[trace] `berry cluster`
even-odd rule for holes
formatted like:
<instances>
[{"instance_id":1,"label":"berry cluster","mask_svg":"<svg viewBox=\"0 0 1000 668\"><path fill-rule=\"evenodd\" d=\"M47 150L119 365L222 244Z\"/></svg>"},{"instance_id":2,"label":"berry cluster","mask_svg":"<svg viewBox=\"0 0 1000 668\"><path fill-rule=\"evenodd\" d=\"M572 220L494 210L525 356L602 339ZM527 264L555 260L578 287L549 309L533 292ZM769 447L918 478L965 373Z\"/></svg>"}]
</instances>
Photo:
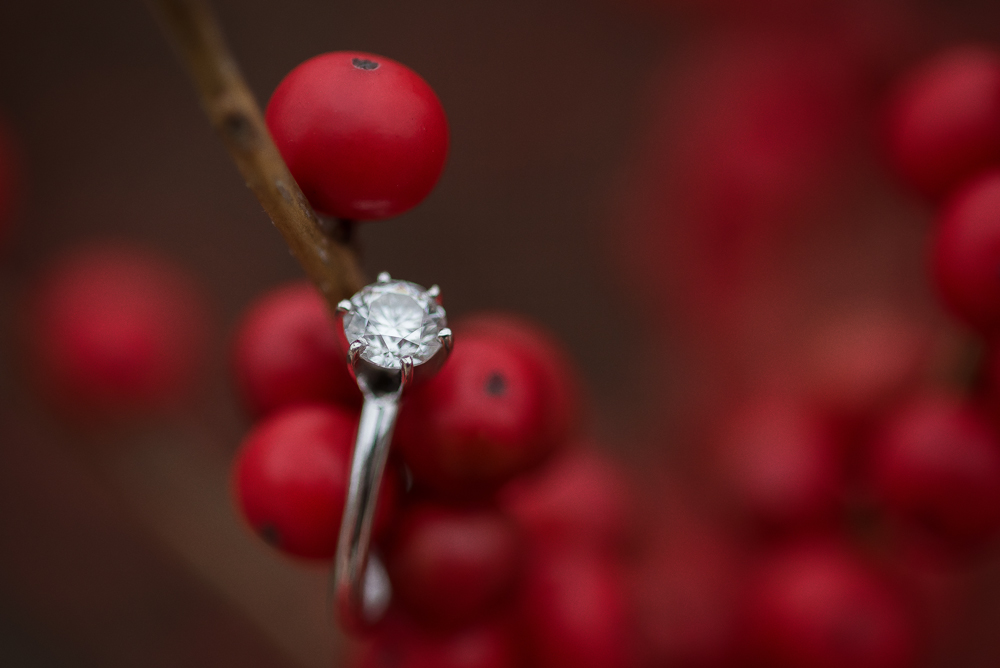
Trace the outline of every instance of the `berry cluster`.
<instances>
[{"instance_id":1,"label":"berry cluster","mask_svg":"<svg viewBox=\"0 0 1000 668\"><path fill-rule=\"evenodd\" d=\"M965 47L942 52L917 68L903 80L890 101L886 125L888 154L902 180L939 207L930 243L930 273L942 302L954 317L977 332L991 349L1000 319L1000 277L994 276L1000 261L1000 53L981 48ZM973 387L964 398L932 391L914 399L887 417L872 447L872 480L880 499L897 519L941 549L977 549L993 540L1000 529L1000 437L980 396L994 391L996 381L985 364L982 388Z\"/></svg>"},{"instance_id":2,"label":"berry cluster","mask_svg":"<svg viewBox=\"0 0 1000 668\"><path fill-rule=\"evenodd\" d=\"M361 665L382 666L389 656L402 657L400 665L515 666L526 651L554 666L580 665L585 658L589 665L623 665L628 625L620 557L628 513L627 485L591 450L577 446L579 392L567 359L550 337L523 319L503 314L482 314L455 323L455 349L443 370L405 398L393 443L393 454L378 503L374 540L392 584L393 608L373 631ZM238 504L249 524L262 538L289 555L328 562L334 555L359 411L357 386L347 372L346 351L337 349L336 325L319 293L308 284L293 284L264 295L246 314L235 338L234 370L241 396L257 421L238 452L233 479Z\"/></svg>"},{"instance_id":3,"label":"berry cluster","mask_svg":"<svg viewBox=\"0 0 1000 668\"><path fill-rule=\"evenodd\" d=\"M959 588L928 584L969 577L1000 539L1000 429L996 421L996 339L1000 306L1000 54L982 47L951 48L912 70L880 101L866 98L889 67L884 53L865 51L832 20L828 26L720 32L692 51L684 73L665 72L670 98L647 138L647 152L625 198L629 214L616 244L628 261L625 273L650 309L649 320L664 340L684 340L704 358L701 371L716 374L689 407L701 436L670 464L696 482L682 485L676 472L666 485L674 491L658 495L663 517L650 520L636 570L635 618L641 656L651 665L907 668L938 652L955 652L959 637L953 630L973 604ZM847 146L873 129L896 177L937 207L926 274L944 306L959 324L974 331L987 351L970 386L942 379L954 330L880 295L869 285L854 286L852 297L830 300L815 284L819 269L802 265L801 256L818 265L838 251L810 245L834 216L848 178L863 171ZM884 108L879 118L858 131L868 105ZM941 600L958 601L945 616ZM684 313L683 324L661 317ZM844 19L832 5L829 17Z\"/></svg>"}]
</instances>

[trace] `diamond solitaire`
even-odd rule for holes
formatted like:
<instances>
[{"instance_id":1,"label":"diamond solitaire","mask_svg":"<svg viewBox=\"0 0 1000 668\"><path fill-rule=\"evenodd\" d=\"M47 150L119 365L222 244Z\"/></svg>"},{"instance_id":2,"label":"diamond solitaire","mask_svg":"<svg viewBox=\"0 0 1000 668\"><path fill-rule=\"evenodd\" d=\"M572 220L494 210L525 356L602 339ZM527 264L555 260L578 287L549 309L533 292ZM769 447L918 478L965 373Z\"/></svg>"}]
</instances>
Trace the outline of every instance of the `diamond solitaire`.
<instances>
[{"instance_id":1,"label":"diamond solitaire","mask_svg":"<svg viewBox=\"0 0 1000 668\"><path fill-rule=\"evenodd\" d=\"M382 369L397 370L403 368L405 358L410 358L413 365L419 365L431 359L444 346L443 335L447 333L445 310L436 302L439 292L436 286L428 290L408 281L394 280L384 273L379 276L377 283L367 286L339 306L343 314L343 326L347 340L361 358Z\"/></svg>"}]
</instances>

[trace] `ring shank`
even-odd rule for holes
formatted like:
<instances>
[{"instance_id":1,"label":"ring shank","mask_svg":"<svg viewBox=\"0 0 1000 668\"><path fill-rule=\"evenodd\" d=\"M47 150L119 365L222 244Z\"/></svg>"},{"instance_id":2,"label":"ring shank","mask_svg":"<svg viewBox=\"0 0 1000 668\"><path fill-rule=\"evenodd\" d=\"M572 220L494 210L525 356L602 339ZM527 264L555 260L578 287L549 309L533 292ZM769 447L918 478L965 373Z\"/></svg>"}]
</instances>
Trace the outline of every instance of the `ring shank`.
<instances>
[{"instance_id":1,"label":"ring shank","mask_svg":"<svg viewBox=\"0 0 1000 668\"><path fill-rule=\"evenodd\" d=\"M372 528L379 491L399 406L399 393L377 396L366 393L360 419L354 452L352 457L349 484L335 558L332 597L336 615L348 630L362 630L377 620L382 611L365 609L365 577L368 561Z\"/></svg>"}]
</instances>

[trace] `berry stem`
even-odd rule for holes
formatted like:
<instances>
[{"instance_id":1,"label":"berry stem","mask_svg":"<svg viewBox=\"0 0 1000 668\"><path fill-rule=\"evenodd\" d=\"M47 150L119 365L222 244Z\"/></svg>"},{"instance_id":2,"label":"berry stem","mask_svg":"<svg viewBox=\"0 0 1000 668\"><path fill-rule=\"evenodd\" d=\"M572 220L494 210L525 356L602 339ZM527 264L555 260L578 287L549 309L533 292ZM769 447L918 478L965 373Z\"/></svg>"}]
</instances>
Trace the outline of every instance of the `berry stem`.
<instances>
[{"instance_id":1,"label":"berry stem","mask_svg":"<svg viewBox=\"0 0 1000 668\"><path fill-rule=\"evenodd\" d=\"M321 289L331 307L358 291L365 283L356 255L350 247L324 234L315 213L289 171L267 129L261 112L226 43L216 20L206 3L201 0L150 0L150 4L193 79L206 114L228 149L239 170L310 279Z\"/></svg>"}]
</instances>

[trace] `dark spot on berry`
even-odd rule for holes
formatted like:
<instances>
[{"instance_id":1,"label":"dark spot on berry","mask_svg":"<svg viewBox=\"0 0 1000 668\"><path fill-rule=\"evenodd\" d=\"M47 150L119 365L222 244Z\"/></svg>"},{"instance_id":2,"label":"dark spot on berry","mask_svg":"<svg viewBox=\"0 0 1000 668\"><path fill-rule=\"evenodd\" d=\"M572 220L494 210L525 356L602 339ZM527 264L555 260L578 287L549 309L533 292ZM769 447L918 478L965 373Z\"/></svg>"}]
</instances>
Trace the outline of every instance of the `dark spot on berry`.
<instances>
[{"instance_id":1,"label":"dark spot on berry","mask_svg":"<svg viewBox=\"0 0 1000 668\"><path fill-rule=\"evenodd\" d=\"M501 372L493 372L487 379L484 386L485 391L488 395L495 396L502 396L506 393L507 387L507 382Z\"/></svg>"},{"instance_id":2,"label":"dark spot on berry","mask_svg":"<svg viewBox=\"0 0 1000 668\"><path fill-rule=\"evenodd\" d=\"M281 540L279 532L275 526L271 524L267 524L259 527L258 531L263 540L274 547L280 547Z\"/></svg>"},{"instance_id":3,"label":"dark spot on berry","mask_svg":"<svg viewBox=\"0 0 1000 668\"><path fill-rule=\"evenodd\" d=\"M359 69L368 70L374 70L381 66L378 62L369 59L357 58L353 58L352 61L353 66Z\"/></svg>"}]
</instances>

